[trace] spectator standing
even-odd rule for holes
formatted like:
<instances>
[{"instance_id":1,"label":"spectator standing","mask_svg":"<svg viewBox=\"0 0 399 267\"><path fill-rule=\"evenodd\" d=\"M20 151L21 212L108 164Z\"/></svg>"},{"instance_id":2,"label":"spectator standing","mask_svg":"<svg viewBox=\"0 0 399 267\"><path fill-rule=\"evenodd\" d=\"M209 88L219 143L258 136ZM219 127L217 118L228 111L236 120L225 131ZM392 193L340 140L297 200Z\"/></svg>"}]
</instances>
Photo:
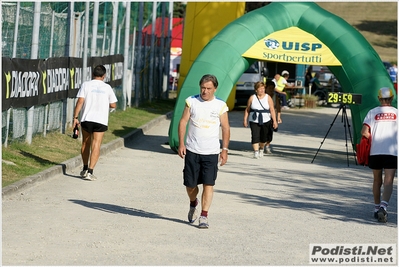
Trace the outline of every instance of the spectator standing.
<instances>
[{"instance_id":1,"label":"spectator standing","mask_svg":"<svg viewBox=\"0 0 399 267\"><path fill-rule=\"evenodd\" d=\"M220 160L220 167L227 163L228 155L228 148L230 137L230 129L228 117L228 108L225 102L214 96L218 86L218 80L214 75L206 74L200 80L200 94L186 98L186 104L178 128L179 143L178 152L179 156L184 159L183 179L190 202L190 207L188 215L188 221L193 224L198 217L198 212L197 207L199 203L197 196L199 192L198 184L203 184L203 189L201 203L202 207L199 219L199 228L209 228L208 213L213 197L213 189L217 177L218 163ZM219 130L221 125L222 133L222 149L220 153ZM186 129L188 123L187 137L185 143Z\"/></svg>"},{"instance_id":2,"label":"spectator standing","mask_svg":"<svg viewBox=\"0 0 399 267\"><path fill-rule=\"evenodd\" d=\"M273 100L270 96L266 94L265 89L265 84L262 82L256 82L254 88L256 93L250 96L247 102L247 106L244 112L244 116L243 123L244 127L248 127L248 121L251 131L251 142L254 153L254 158L257 159L263 157L265 144L268 140L269 132L278 127L274 106Z\"/></svg>"},{"instance_id":3,"label":"spectator standing","mask_svg":"<svg viewBox=\"0 0 399 267\"><path fill-rule=\"evenodd\" d=\"M112 87L104 82L106 75L106 68L102 65L97 65L93 70L93 80L84 82L78 92L77 97L78 99L74 111L73 128L79 124L78 116L82 110L80 126L82 130L82 138L81 155L83 163L83 169L80 173L82 178L93 181L97 179L93 172L95 166L100 156L100 149L103 137L108 128L109 108L116 108L117 99L113 90Z\"/></svg>"},{"instance_id":4,"label":"spectator standing","mask_svg":"<svg viewBox=\"0 0 399 267\"><path fill-rule=\"evenodd\" d=\"M374 108L369 111L364 119L361 134L367 138L371 138L371 144L369 160L369 168L372 169L374 179L373 183L374 209L374 217L381 222L387 222L388 214L387 209L393 189L393 184L394 178L397 168L397 119L398 113L396 108L391 105L394 96L392 91L390 88L384 87L379 90L378 98L380 102L380 106ZM381 186L383 185L382 202L381 199ZM383 171L384 173L384 180L383 177Z\"/></svg>"},{"instance_id":5,"label":"spectator standing","mask_svg":"<svg viewBox=\"0 0 399 267\"><path fill-rule=\"evenodd\" d=\"M281 114L281 106L280 99L276 96L275 91L275 83L271 81L267 81L265 87L266 85L266 94L270 96L271 97L273 101L277 119L278 124L282 123ZM267 140L265 146L265 153L268 154L272 154L270 144L273 139L273 135L274 131L277 131L277 127L276 129L273 128L273 124L269 131L267 136Z\"/></svg>"},{"instance_id":6,"label":"spectator standing","mask_svg":"<svg viewBox=\"0 0 399 267\"><path fill-rule=\"evenodd\" d=\"M313 73L313 67L311 64L307 69L305 75L305 82L304 87L305 85L305 90L309 91L310 93L309 88L311 81L313 78L312 71Z\"/></svg>"}]
</instances>

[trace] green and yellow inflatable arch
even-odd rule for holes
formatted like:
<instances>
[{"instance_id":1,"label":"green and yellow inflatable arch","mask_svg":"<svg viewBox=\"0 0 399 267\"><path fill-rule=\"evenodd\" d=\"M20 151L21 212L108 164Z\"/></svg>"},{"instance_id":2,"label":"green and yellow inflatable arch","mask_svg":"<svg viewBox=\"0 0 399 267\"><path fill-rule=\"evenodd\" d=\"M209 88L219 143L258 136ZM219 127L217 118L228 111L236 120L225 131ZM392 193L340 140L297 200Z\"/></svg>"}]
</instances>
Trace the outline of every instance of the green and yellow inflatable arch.
<instances>
[{"instance_id":1,"label":"green and yellow inflatable arch","mask_svg":"<svg viewBox=\"0 0 399 267\"><path fill-rule=\"evenodd\" d=\"M223 100L227 100L232 89L241 75L256 59L243 56L251 47L273 33L287 29L291 27L295 27L314 36L331 51L339 63L328 67L340 82L343 92L362 94L362 105L350 105L353 128L353 144L359 143L360 131L363 119L369 110L379 104L377 97L379 88L384 87L394 88L392 82L379 56L363 36L356 30L341 18L321 8L317 4L309 2L274 2L266 6L250 12L230 23L205 46L192 65L186 77L179 93L169 129L169 145L175 152L179 146L178 133L178 126L185 104L185 100L188 96L199 93L199 80L206 73L214 74L220 80L216 95ZM394 102L396 107L396 94Z\"/></svg>"}]
</instances>

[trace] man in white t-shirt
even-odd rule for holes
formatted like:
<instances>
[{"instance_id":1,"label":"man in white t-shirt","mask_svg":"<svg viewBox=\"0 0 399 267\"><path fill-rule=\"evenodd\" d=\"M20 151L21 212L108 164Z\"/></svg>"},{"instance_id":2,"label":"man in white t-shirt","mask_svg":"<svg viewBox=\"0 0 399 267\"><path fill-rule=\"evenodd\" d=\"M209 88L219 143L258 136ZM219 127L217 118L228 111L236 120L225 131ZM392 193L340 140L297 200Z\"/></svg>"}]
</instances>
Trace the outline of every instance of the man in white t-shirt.
<instances>
[{"instance_id":1,"label":"man in white t-shirt","mask_svg":"<svg viewBox=\"0 0 399 267\"><path fill-rule=\"evenodd\" d=\"M83 169L80 174L82 178L92 181L98 179L93 175L93 170L99 158L101 145L104 134L108 129L109 108L116 108L117 99L111 86L102 81L106 78L106 68L102 65L98 65L93 70L93 80L84 82L77 94L78 100L75 107L74 114L73 127L79 125L78 114L82 111L81 117L82 141L81 154L83 162Z\"/></svg>"},{"instance_id":2,"label":"man in white t-shirt","mask_svg":"<svg viewBox=\"0 0 399 267\"><path fill-rule=\"evenodd\" d=\"M374 209L374 217L381 222L387 222L388 215L386 210L392 193L394 177L397 169L397 120L398 112L396 108L390 105L394 97L393 92L390 88L384 87L379 90L378 98L381 105L370 110L364 119L361 134L367 138L371 138L371 144L369 160L369 168L372 169L374 179L373 183ZM381 202L381 188L382 184L384 189ZM383 169L385 176L383 180Z\"/></svg>"},{"instance_id":3,"label":"man in white t-shirt","mask_svg":"<svg viewBox=\"0 0 399 267\"><path fill-rule=\"evenodd\" d=\"M199 192L198 184L203 184L203 189L201 201L201 213L199 219L199 228L208 228L208 213L213 197L213 188L217 177L218 161L222 167L227 161L228 155L228 148L230 137L230 129L228 117L228 108L225 102L214 95L218 86L217 78L213 75L207 74L202 77L199 83L200 87L200 94L186 98L186 104L178 128L179 143L178 152L179 156L184 159L183 181L190 200L190 207L188 215L188 221L193 224L198 217L198 212L197 207L199 203L197 196ZM222 133L222 150L220 151L219 128L221 127ZM187 124L188 126L186 141L185 140Z\"/></svg>"}]
</instances>

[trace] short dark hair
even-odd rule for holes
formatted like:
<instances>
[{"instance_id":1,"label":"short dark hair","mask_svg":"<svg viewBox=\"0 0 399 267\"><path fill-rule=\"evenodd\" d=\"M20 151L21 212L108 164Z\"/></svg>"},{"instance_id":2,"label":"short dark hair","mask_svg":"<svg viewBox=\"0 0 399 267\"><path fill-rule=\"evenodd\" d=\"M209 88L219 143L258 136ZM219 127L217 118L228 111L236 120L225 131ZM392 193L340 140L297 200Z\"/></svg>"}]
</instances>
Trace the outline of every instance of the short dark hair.
<instances>
[{"instance_id":1,"label":"short dark hair","mask_svg":"<svg viewBox=\"0 0 399 267\"><path fill-rule=\"evenodd\" d=\"M216 89L218 86L218 81L216 77L217 76L215 76L211 74L207 74L203 75L199 83L200 87L203 83L211 81Z\"/></svg>"},{"instance_id":2,"label":"short dark hair","mask_svg":"<svg viewBox=\"0 0 399 267\"><path fill-rule=\"evenodd\" d=\"M96 77L101 77L105 75L106 73L106 68L102 65L97 65L93 70L93 76Z\"/></svg>"}]
</instances>

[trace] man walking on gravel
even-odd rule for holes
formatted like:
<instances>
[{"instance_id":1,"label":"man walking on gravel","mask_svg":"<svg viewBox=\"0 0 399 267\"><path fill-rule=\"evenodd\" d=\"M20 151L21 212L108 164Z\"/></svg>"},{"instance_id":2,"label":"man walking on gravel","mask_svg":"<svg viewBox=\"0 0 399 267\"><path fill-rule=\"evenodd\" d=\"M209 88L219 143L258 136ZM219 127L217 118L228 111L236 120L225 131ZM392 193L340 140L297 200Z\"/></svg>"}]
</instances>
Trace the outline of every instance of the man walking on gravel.
<instances>
[{"instance_id":1,"label":"man walking on gravel","mask_svg":"<svg viewBox=\"0 0 399 267\"><path fill-rule=\"evenodd\" d=\"M79 124L78 115L82 110L81 119L81 126L83 139L82 141L81 154L83 162L83 169L80 174L82 178L92 181L98 179L93 175L93 170L100 156L100 149L103 137L108 128L109 108L116 108L117 99L111 86L102 81L106 78L106 68L102 65L97 65L93 71L93 79L83 83L77 95L78 99L74 112L73 127Z\"/></svg>"},{"instance_id":2,"label":"man walking on gravel","mask_svg":"<svg viewBox=\"0 0 399 267\"><path fill-rule=\"evenodd\" d=\"M198 185L203 183L203 189L201 201L201 213L199 219L199 228L208 228L208 213L213 197L213 189L217 175L219 160L222 167L227 161L228 155L228 148L230 136L230 127L228 117L228 107L224 101L214 96L218 86L217 78L213 75L207 74L202 77L199 83L200 87L200 94L186 98L186 104L178 129L179 142L178 153L181 158L184 158L184 168L183 172L184 184L190 200L190 207L188 215L188 221L193 224L198 217L198 212L197 207L199 204L197 197L199 190ZM221 125L222 132L222 149L220 152L219 130ZM185 144L186 129L188 123L188 132Z\"/></svg>"},{"instance_id":3,"label":"man walking on gravel","mask_svg":"<svg viewBox=\"0 0 399 267\"><path fill-rule=\"evenodd\" d=\"M391 88L384 87L379 90L378 97L380 106L374 108L369 111L364 119L363 126L361 132L362 136L371 139L371 143L369 160L369 167L373 172L374 217L380 222L386 223L388 219L387 207L392 194L394 178L397 168L397 120L398 112L396 108L392 106L394 95ZM383 185L383 192L381 196L381 188Z\"/></svg>"}]
</instances>

